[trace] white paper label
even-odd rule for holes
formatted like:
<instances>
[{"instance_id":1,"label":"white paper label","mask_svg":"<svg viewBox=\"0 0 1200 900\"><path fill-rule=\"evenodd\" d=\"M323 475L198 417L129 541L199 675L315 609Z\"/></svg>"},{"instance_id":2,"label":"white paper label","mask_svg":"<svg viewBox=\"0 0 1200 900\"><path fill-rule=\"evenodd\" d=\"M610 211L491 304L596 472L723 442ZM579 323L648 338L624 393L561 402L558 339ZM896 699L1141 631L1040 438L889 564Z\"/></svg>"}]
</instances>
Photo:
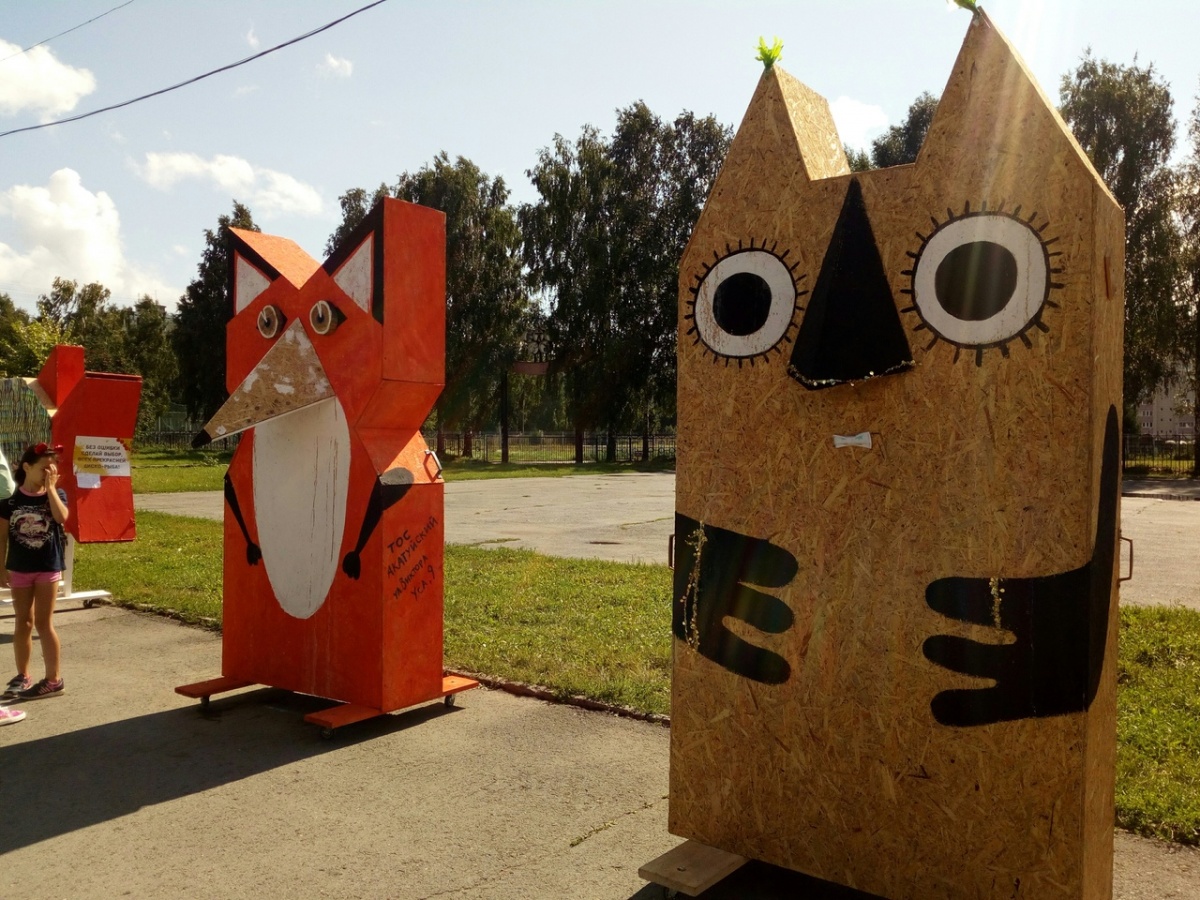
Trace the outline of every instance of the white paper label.
<instances>
[{"instance_id":1,"label":"white paper label","mask_svg":"<svg viewBox=\"0 0 1200 900\"><path fill-rule=\"evenodd\" d=\"M80 489L94 489L99 488L101 478L99 475L85 472L79 472L76 476L76 486Z\"/></svg>"},{"instance_id":2,"label":"white paper label","mask_svg":"<svg viewBox=\"0 0 1200 900\"><path fill-rule=\"evenodd\" d=\"M859 447L870 449L872 446L871 432L861 432L861 433L849 436L843 435L833 435L833 441L835 448L839 448L848 446Z\"/></svg>"},{"instance_id":3,"label":"white paper label","mask_svg":"<svg viewBox=\"0 0 1200 900\"><path fill-rule=\"evenodd\" d=\"M91 475L98 479L102 476L113 476L130 477L129 453L126 447L119 439L110 437L100 437L78 436L75 442L73 458L74 470L78 484L80 475Z\"/></svg>"}]
</instances>

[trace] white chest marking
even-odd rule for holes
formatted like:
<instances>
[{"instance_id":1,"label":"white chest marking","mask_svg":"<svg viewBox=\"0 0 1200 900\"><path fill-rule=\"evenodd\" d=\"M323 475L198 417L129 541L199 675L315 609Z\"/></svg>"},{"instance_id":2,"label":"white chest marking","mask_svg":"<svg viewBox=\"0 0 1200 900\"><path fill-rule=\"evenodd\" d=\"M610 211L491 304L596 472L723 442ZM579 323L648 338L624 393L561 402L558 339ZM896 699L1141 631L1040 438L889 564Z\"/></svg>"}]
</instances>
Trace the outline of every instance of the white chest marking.
<instances>
[{"instance_id":1,"label":"white chest marking","mask_svg":"<svg viewBox=\"0 0 1200 900\"><path fill-rule=\"evenodd\" d=\"M253 447L253 486L255 519L266 572L282 610L301 620L312 616L322 605L340 565L340 551L344 532L350 465L350 439L346 418L338 400L332 398L256 426Z\"/></svg>"}]
</instances>

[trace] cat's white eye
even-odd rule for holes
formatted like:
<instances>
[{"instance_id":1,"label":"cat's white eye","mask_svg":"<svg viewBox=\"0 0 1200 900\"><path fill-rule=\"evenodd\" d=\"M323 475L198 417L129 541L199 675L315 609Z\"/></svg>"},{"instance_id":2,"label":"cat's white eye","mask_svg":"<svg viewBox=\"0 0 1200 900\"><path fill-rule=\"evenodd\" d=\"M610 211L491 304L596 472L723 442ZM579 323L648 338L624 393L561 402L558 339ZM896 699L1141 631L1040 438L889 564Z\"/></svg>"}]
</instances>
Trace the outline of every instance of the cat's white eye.
<instances>
[{"instance_id":1,"label":"cat's white eye","mask_svg":"<svg viewBox=\"0 0 1200 900\"><path fill-rule=\"evenodd\" d=\"M913 306L924 326L937 338L963 348L999 347L1007 353L1007 342L1019 338L1028 345L1024 333L1033 326L1045 329L1040 320L1045 305L1056 305L1048 300L1053 281L1048 244L1029 221L1011 213L981 211L962 215L938 226L916 253L911 274Z\"/></svg>"},{"instance_id":2,"label":"cat's white eye","mask_svg":"<svg viewBox=\"0 0 1200 900\"><path fill-rule=\"evenodd\" d=\"M721 258L701 276L699 284L693 291L691 317L696 337L717 356L738 359L764 357L783 342L792 326L797 306L798 292L792 268L771 249L738 249Z\"/></svg>"}]
</instances>

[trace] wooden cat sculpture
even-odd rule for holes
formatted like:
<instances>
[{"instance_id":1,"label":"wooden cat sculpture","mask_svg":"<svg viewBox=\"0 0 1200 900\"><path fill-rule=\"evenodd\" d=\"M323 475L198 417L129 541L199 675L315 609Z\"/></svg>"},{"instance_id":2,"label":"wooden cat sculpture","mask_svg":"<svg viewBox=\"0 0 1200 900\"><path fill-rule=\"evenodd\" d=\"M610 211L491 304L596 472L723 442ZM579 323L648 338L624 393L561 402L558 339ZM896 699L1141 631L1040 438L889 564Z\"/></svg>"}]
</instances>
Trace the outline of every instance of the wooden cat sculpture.
<instances>
[{"instance_id":1,"label":"wooden cat sculpture","mask_svg":"<svg viewBox=\"0 0 1200 900\"><path fill-rule=\"evenodd\" d=\"M982 13L975 16L916 163L851 174L825 100L776 67L764 73L681 263L674 650L669 821L671 833L883 897L910 900L1107 898L1111 896L1115 711L1116 584L1123 313L1123 214L1009 43Z\"/></svg>"}]
</instances>

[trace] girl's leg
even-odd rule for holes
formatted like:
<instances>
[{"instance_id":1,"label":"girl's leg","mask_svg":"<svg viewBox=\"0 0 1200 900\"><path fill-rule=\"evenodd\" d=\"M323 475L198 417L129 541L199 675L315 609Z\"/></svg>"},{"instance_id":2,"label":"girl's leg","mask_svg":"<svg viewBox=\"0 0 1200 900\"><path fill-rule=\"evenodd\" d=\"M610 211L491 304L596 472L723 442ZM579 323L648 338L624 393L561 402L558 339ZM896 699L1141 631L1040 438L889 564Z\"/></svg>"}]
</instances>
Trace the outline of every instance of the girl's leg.
<instances>
[{"instance_id":1,"label":"girl's leg","mask_svg":"<svg viewBox=\"0 0 1200 900\"><path fill-rule=\"evenodd\" d=\"M60 641L54 628L52 619L59 582L46 582L38 581L33 587L33 616L38 632L46 670L46 679L56 682L60 677Z\"/></svg>"},{"instance_id":2,"label":"girl's leg","mask_svg":"<svg viewBox=\"0 0 1200 900\"><path fill-rule=\"evenodd\" d=\"M28 676L32 647L34 586L11 588L15 620L13 641L14 653L18 674Z\"/></svg>"}]
</instances>

